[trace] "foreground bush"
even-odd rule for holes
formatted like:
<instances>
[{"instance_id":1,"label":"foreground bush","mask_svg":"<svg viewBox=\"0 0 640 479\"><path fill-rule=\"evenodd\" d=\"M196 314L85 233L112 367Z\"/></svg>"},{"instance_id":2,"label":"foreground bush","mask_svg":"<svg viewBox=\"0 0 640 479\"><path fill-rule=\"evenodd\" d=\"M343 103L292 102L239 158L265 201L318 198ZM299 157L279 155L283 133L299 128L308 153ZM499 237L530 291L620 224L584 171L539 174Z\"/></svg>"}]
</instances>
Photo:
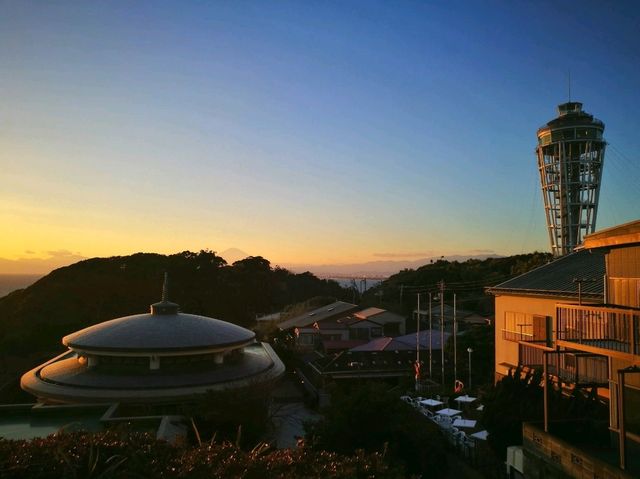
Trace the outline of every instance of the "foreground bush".
<instances>
[{"instance_id":1,"label":"foreground bush","mask_svg":"<svg viewBox=\"0 0 640 479\"><path fill-rule=\"evenodd\" d=\"M15 441L0 439L0 478L106 478L110 477L127 478L131 477L176 478L348 478L400 478L404 476L401 470L390 467L380 453L366 454L360 451L353 455L346 456L324 451L313 451L304 448L288 450L273 450L266 447L257 447L247 453L228 443L204 445L197 447L173 446L142 433L120 433L112 431L97 434L79 433L62 434L28 441Z\"/></svg>"},{"instance_id":2,"label":"foreground bush","mask_svg":"<svg viewBox=\"0 0 640 479\"><path fill-rule=\"evenodd\" d=\"M386 449L388 458L395 464L401 464L407 473L430 478L444 477L447 472L446 450L445 441L438 427L430 421L416 414L415 410L388 391L386 385L377 383L366 383L333 388L330 405L323 412L323 419L306 425L306 442L311 449L322 451L329 450L339 454L354 454L359 448L370 453Z\"/></svg>"},{"instance_id":3,"label":"foreground bush","mask_svg":"<svg viewBox=\"0 0 640 479\"><path fill-rule=\"evenodd\" d=\"M483 422L489 433L488 441L498 456L505 459L507 446L522 444L522 423L527 422L538 422L543 420L544 402L543 375L541 370L523 372L522 367L512 370L485 394L483 401L485 405L483 417ZM608 407L597 396L597 388L585 389L575 389L569 394L550 382L549 393L549 416L552 420L588 420L594 422L608 423ZM576 435L574 442L586 434L594 434L600 438L599 430L575 430Z\"/></svg>"}]
</instances>

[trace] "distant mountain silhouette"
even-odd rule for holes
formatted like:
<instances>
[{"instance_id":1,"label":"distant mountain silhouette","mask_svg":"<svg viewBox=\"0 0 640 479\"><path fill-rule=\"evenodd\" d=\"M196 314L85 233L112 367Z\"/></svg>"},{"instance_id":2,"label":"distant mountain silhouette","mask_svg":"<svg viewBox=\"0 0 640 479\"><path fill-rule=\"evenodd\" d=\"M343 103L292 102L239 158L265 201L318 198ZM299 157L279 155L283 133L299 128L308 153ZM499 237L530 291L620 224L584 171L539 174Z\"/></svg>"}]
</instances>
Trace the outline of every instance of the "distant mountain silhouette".
<instances>
[{"instance_id":1,"label":"distant mountain silhouette","mask_svg":"<svg viewBox=\"0 0 640 479\"><path fill-rule=\"evenodd\" d=\"M235 248L229 248L221 252L216 254L224 259L230 265L239 260L249 257L250 255L242 250Z\"/></svg>"},{"instance_id":2,"label":"distant mountain silhouette","mask_svg":"<svg viewBox=\"0 0 640 479\"><path fill-rule=\"evenodd\" d=\"M321 277L341 277L339 276L370 277L374 276L383 277L387 277L397 273L405 269L416 269L422 266L444 259L451 262L462 262L472 259L482 260L490 258L500 258L504 256L493 254L484 254L480 255L456 255L440 257L431 257L414 260L381 260L362 263L317 265L307 264L285 264L284 266L292 271L297 272L309 271Z\"/></svg>"}]
</instances>

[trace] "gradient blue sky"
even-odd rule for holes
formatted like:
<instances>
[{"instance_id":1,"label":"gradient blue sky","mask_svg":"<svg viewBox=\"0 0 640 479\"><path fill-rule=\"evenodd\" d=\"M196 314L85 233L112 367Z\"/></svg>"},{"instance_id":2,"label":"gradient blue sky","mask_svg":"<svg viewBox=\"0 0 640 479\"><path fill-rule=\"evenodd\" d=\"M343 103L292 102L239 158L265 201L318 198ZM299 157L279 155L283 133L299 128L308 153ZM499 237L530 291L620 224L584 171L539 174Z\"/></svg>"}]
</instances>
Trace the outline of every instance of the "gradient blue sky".
<instances>
[{"instance_id":1,"label":"gradient blue sky","mask_svg":"<svg viewBox=\"0 0 640 479\"><path fill-rule=\"evenodd\" d=\"M289 1L167 2L58 2L0 1L0 257L12 261L60 256L106 256L144 251L168 252L236 247L280 264L351 262L486 250L506 254L549 249L534 154L536 128L556 116L556 105L568 99L567 76L571 70L571 96L605 123L608 143L598 228L638 219L640 128L640 4L636 2L311 2Z\"/></svg>"}]
</instances>

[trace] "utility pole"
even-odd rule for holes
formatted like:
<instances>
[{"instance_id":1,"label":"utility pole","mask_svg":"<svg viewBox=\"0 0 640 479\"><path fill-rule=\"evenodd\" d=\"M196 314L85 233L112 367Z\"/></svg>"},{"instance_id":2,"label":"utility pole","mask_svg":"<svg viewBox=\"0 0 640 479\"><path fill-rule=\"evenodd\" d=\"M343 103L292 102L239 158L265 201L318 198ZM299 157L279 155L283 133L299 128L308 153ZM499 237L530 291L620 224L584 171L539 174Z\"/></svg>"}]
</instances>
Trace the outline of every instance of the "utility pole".
<instances>
[{"instance_id":1,"label":"utility pole","mask_svg":"<svg viewBox=\"0 0 640 479\"><path fill-rule=\"evenodd\" d=\"M444 337L444 297L445 283L442 279L439 284L440 296L440 319L441 353L441 369L442 385L444 385L445 377L445 372Z\"/></svg>"},{"instance_id":2,"label":"utility pole","mask_svg":"<svg viewBox=\"0 0 640 479\"><path fill-rule=\"evenodd\" d=\"M430 291L428 292L429 298L429 374L430 380L432 377L432 295Z\"/></svg>"},{"instance_id":3,"label":"utility pole","mask_svg":"<svg viewBox=\"0 0 640 479\"><path fill-rule=\"evenodd\" d=\"M453 332L454 354L454 390L455 388L455 383L457 380L457 329L456 306L456 295L454 292L453 319Z\"/></svg>"},{"instance_id":4,"label":"utility pole","mask_svg":"<svg viewBox=\"0 0 640 479\"><path fill-rule=\"evenodd\" d=\"M473 351L474 350L470 347L468 347L467 350L469 359L468 360L469 375L468 382L468 390L470 391L472 386L471 377L472 379L471 372L471 354Z\"/></svg>"},{"instance_id":5,"label":"utility pole","mask_svg":"<svg viewBox=\"0 0 640 479\"><path fill-rule=\"evenodd\" d=\"M419 390L420 370L421 367L420 362L420 342L419 338L420 330L420 293L417 293L417 319L416 342L416 361L415 372L416 370L415 379L415 386L417 392Z\"/></svg>"}]
</instances>

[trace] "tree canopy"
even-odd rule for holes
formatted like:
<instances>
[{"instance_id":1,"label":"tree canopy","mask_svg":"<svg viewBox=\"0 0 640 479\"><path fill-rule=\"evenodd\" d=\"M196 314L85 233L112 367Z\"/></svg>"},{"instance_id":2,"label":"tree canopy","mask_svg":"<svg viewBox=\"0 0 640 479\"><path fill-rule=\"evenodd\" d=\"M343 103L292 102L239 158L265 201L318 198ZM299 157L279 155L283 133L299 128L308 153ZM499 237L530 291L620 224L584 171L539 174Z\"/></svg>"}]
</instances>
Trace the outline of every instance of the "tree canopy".
<instances>
[{"instance_id":1,"label":"tree canopy","mask_svg":"<svg viewBox=\"0 0 640 479\"><path fill-rule=\"evenodd\" d=\"M140 253L129 256L89 259L54 271L26 289L16 291L0 299L0 348L5 353L23 353L26 344L29 351L45 350L59 347L62 336L96 323L122 316L148 311L149 305L161 299L164 271L169 273L169 299L180 304L182 312L206 315L245 326L251 325L257 315L281 311L286 305L302 301L314 296L330 296L341 300L347 292L334 281L322 280L308 273L296 274L279 267L273 268L267 259L260 257L250 257L229 265L212 251L203 250L198 253L187 251L171 255Z\"/></svg>"},{"instance_id":2,"label":"tree canopy","mask_svg":"<svg viewBox=\"0 0 640 479\"><path fill-rule=\"evenodd\" d=\"M323 411L324 419L307 425L307 443L312 449L332 451L341 454L353 454L358 448L370 453L385 450L391 460L395 463L402 464L408 473L420 475L429 470L429 477L442 477L446 471L446 458L443 438L437 426L426 419L418 416L410 406L399 400L398 396L389 392L385 384L375 383L365 383L335 388L332 392L330 405Z\"/></svg>"}]
</instances>

